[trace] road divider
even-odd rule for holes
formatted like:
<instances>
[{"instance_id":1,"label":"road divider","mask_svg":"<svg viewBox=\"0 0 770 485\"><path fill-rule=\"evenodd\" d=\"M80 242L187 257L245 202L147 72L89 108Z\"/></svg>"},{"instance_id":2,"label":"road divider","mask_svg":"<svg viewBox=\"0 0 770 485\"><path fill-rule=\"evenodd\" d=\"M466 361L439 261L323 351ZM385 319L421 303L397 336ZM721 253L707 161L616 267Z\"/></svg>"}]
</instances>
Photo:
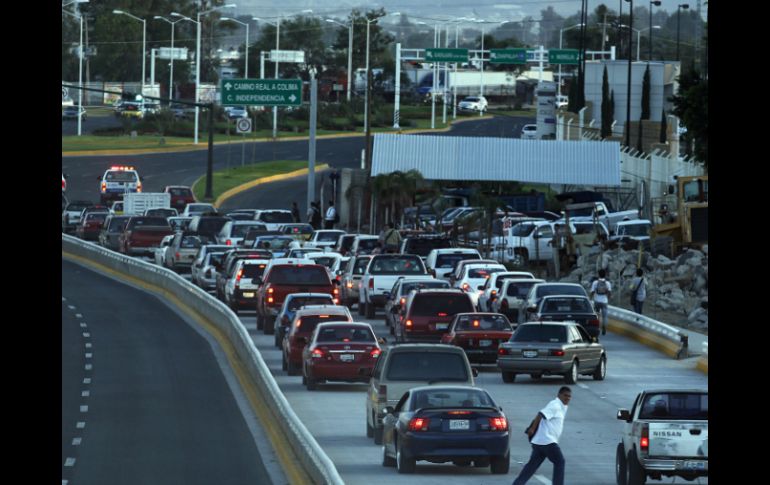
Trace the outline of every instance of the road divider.
<instances>
[{"instance_id":1,"label":"road divider","mask_svg":"<svg viewBox=\"0 0 770 485\"><path fill-rule=\"evenodd\" d=\"M240 320L228 307L204 291L170 270L105 249L95 244L62 234L62 257L93 268L137 285L169 301L195 320L219 342L255 413L270 439L287 477L292 484L310 483L335 485L344 483L332 462L292 409Z\"/></svg>"},{"instance_id":2,"label":"road divider","mask_svg":"<svg viewBox=\"0 0 770 485\"><path fill-rule=\"evenodd\" d=\"M689 337L687 333L669 325L625 309L608 305L608 328L614 332L621 334L661 351L672 358L679 359L687 358L689 354Z\"/></svg>"},{"instance_id":3,"label":"road divider","mask_svg":"<svg viewBox=\"0 0 770 485\"><path fill-rule=\"evenodd\" d=\"M697 363L696 368L706 374L708 374L708 343L707 341L702 344L702 354Z\"/></svg>"}]
</instances>

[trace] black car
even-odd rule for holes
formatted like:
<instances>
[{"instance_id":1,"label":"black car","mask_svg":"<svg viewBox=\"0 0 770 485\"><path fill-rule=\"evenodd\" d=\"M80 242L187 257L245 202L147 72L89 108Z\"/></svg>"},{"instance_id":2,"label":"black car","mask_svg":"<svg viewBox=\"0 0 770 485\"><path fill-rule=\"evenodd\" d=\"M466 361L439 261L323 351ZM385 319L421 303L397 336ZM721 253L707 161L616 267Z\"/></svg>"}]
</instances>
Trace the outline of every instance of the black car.
<instances>
[{"instance_id":1,"label":"black car","mask_svg":"<svg viewBox=\"0 0 770 485\"><path fill-rule=\"evenodd\" d=\"M589 299L583 296L565 295L554 295L552 296L546 296L541 299L535 311L529 310L533 314L530 320L541 321L565 321L577 323L583 327L591 337L598 339L600 332L600 322L596 313Z\"/></svg>"},{"instance_id":2,"label":"black car","mask_svg":"<svg viewBox=\"0 0 770 485\"><path fill-rule=\"evenodd\" d=\"M505 474L509 472L510 461L508 420L502 410L485 390L468 386L435 386L413 387L402 396L395 407L387 406L384 411L383 422L383 466L396 466L399 473L413 473L418 460L440 463L451 462L459 466L469 466L472 461L475 467L490 466L493 474Z\"/></svg>"},{"instance_id":3,"label":"black car","mask_svg":"<svg viewBox=\"0 0 770 485\"><path fill-rule=\"evenodd\" d=\"M98 237L99 244L108 249L115 251L119 251L119 237L122 234L128 220L132 216L122 215L108 215Z\"/></svg>"}]
</instances>

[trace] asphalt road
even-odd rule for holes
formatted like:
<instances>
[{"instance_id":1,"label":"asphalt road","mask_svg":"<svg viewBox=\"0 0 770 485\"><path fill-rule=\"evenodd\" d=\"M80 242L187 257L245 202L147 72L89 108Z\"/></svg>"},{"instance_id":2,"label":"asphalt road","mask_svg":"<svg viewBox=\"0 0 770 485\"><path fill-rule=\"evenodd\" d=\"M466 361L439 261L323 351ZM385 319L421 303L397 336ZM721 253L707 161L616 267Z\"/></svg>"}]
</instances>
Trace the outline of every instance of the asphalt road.
<instances>
[{"instance_id":1,"label":"asphalt road","mask_svg":"<svg viewBox=\"0 0 770 485\"><path fill-rule=\"evenodd\" d=\"M153 296L62 259L62 480L74 484L250 484L273 483L264 462L276 476L270 454L261 454L252 431L253 417L244 417L209 342L166 305Z\"/></svg>"}]
</instances>

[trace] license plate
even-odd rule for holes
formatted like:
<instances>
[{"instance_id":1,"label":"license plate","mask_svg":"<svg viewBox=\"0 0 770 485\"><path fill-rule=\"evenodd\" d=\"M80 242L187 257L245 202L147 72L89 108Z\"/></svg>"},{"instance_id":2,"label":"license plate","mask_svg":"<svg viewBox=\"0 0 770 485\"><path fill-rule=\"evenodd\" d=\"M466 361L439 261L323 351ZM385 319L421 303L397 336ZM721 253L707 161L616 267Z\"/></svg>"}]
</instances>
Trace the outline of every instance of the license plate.
<instances>
[{"instance_id":1,"label":"license plate","mask_svg":"<svg viewBox=\"0 0 770 485\"><path fill-rule=\"evenodd\" d=\"M537 357L538 353L537 351L533 350L526 350L522 352L522 353L524 357L531 358Z\"/></svg>"},{"instance_id":2,"label":"license plate","mask_svg":"<svg viewBox=\"0 0 770 485\"><path fill-rule=\"evenodd\" d=\"M480 340L479 342L479 346L484 347L486 347L491 346L493 341L491 340Z\"/></svg>"},{"instance_id":3,"label":"license plate","mask_svg":"<svg viewBox=\"0 0 770 485\"><path fill-rule=\"evenodd\" d=\"M255 297L255 293L253 292L244 292L243 295L244 298L253 298Z\"/></svg>"},{"instance_id":4,"label":"license plate","mask_svg":"<svg viewBox=\"0 0 770 485\"><path fill-rule=\"evenodd\" d=\"M352 354L341 354L340 356L340 360L343 362L352 362L354 359L354 355Z\"/></svg>"},{"instance_id":5,"label":"license plate","mask_svg":"<svg viewBox=\"0 0 770 485\"><path fill-rule=\"evenodd\" d=\"M446 330L448 327L448 323L436 323L435 326L436 330Z\"/></svg>"},{"instance_id":6,"label":"license plate","mask_svg":"<svg viewBox=\"0 0 770 485\"><path fill-rule=\"evenodd\" d=\"M683 465L685 469L692 470L701 470L705 469L705 463L700 461L685 461Z\"/></svg>"},{"instance_id":7,"label":"license plate","mask_svg":"<svg viewBox=\"0 0 770 485\"><path fill-rule=\"evenodd\" d=\"M452 430L469 430L469 420L450 420L449 423L449 429Z\"/></svg>"}]
</instances>

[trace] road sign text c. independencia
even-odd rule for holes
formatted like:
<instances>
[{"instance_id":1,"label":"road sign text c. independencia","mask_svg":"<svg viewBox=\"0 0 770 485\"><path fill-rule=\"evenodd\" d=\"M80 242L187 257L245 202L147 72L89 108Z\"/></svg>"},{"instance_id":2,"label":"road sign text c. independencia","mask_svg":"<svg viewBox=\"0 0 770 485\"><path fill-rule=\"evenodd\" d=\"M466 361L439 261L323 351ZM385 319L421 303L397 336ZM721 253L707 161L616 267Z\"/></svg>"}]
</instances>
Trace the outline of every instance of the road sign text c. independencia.
<instances>
[{"instance_id":1,"label":"road sign text c. independencia","mask_svg":"<svg viewBox=\"0 0 770 485\"><path fill-rule=\"evenodd\" d=\"M252 102L259 104L259 103L276 102L284 102L287 100L287 96L282 94L264 94L241 94L229 95L228 101L244 103L246 104Z\"/></svg>"}]
</instances>

